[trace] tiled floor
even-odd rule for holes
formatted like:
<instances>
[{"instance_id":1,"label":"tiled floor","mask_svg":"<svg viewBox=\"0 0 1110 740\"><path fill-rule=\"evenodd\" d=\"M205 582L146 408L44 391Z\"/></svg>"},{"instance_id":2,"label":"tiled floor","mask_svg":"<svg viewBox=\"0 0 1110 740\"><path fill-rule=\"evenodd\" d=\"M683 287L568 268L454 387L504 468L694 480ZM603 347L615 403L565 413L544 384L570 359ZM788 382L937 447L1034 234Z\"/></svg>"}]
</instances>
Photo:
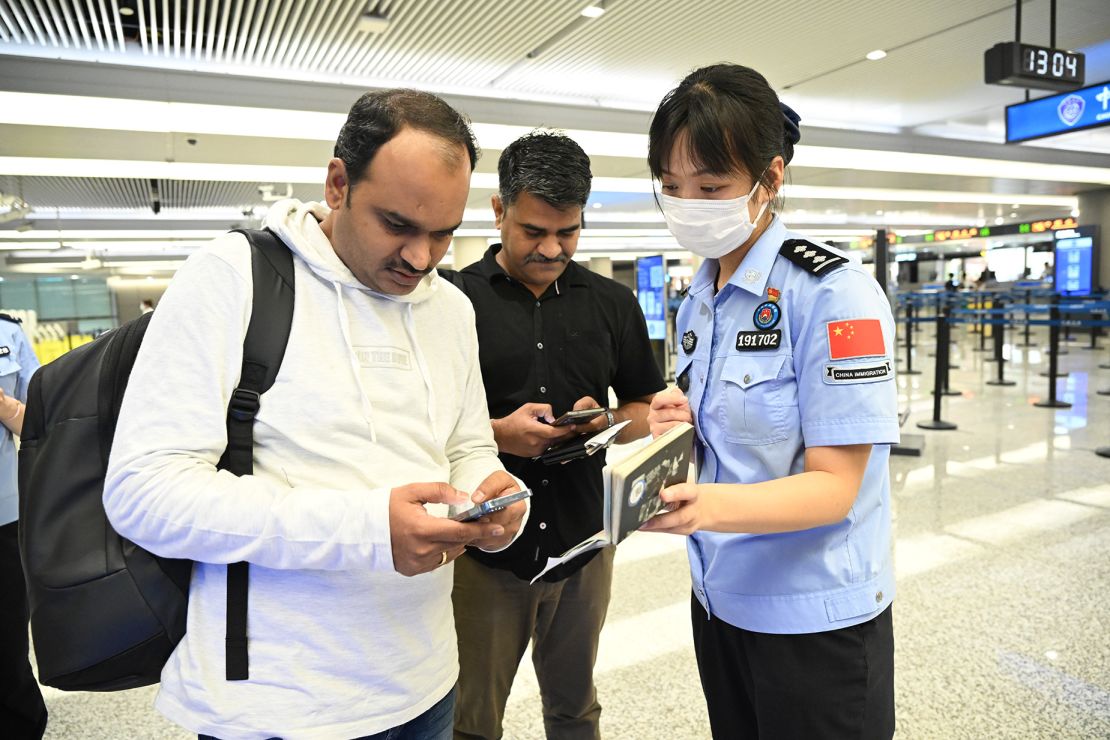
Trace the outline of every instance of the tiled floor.
<instances>
[{"instance_id":1,"label":"tiled floor","mask_svg":"<svg viewBox=\"0 0 1110 740\"><path fill-rule=\"evenodd\" d=\"M923 456L892 458L899 593L895 602L898 738L1110 738L1110 460L1094 455L1093 448L1110 445L1110 398L1095 392L1110 387L1109 350L1087 351L1074 344L1060 365L1072 374L1059 381L1059 396L1075 405L1066 411L1035 408L1032 403L1048 394L1042 351L1017 352L1005 371L1018 385L997 388L983 384L997 371L973 350L976 340L960 331L950 385L964 394L945 399L942 417L959 425L957 431L922 432L913 425L931 416L932 360L927 357L931 330L924 330L914 364L927 374L899 378L911 415L903 431L925 436ZM611 609L596 670L605 738L708 738L709 734L690 639L688 574L682 538L638 533L619 548ZM52 719L47 738L187 738L150 709L152 689L112 695L47 695ZM526 657L509 704L505 724L507 738L542 738L539 694Z\"/></svg>"}]
</instances>

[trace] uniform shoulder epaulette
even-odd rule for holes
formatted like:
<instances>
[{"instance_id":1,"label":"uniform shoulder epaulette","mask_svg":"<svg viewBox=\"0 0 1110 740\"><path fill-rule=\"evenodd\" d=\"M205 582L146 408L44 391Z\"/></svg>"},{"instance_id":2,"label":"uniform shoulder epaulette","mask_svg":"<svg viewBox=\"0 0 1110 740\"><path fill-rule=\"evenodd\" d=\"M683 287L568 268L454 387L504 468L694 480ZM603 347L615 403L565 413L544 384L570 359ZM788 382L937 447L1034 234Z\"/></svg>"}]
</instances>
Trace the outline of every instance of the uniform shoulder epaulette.
<instances>
[{"instance_id":1,"label":"uniform shoulder epaulette","mask_svg":"<svg viewBox=\"0 0 1110 740\"><path fill-rule=\"evenodd\" d=\"M22 323L22 320L18 318L5 313L0 313L0 319L8 321L13 323L20 324Z\"/></svg>"},{"instance_id":2,"label":"uniform shoulder epaulette","mask_svg":"<svg viewBox=\"0 0 1110 740\"><path fill-rule=\"evenodd\" d=\"M830 273L848 262L847 258L836 253L826 246L801 239L791 239L784 242L780 250L780 254L809 273L820 276Z\"/></svg>"}]
</instances>

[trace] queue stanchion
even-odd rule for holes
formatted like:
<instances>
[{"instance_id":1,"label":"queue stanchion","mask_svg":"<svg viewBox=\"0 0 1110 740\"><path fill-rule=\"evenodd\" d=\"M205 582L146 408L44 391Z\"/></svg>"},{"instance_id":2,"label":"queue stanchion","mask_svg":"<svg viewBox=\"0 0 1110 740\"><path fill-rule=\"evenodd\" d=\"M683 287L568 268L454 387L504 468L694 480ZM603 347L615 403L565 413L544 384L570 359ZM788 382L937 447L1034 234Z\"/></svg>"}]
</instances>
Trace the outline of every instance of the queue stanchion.
<instances>
[{"instance_id":1,"label":"queue stanchion","mask_svg":"<svg viewBox=\"0 0 1110 740\"><path fill-rule=\"evenodd\" d=\"M1097 342L1098 333L1099 329L1097 325L1093 324L1090 327L1090 340L1088 345L1083 349L1090 350L1095 350L1099 349ZM1103 315L1100 311L1096 317L1092 311L1092 318L1097 320L1103 318Z\"/></svg>"},{"instance_id":2,"label":"queue stanchion","mask_svg":"<svg viewBox=\"0 0 1110 740\"><path fill-rule=\"evenodd\" d=\"M997 376L995 380L987 381L985 384L995 386L1011 386L1016 385L1016 381L1004 379L1004 369L1005 361L1003 356L1004 344L1004 332L1007 319L1004 311L1005 305L1004 300L999 300L996 305L1000 310L999 315L1002 317L998 323L994 325L992 332L994 343L994 355L993 360L997 365Z\"/></svg>"},{"instance_id":3,"label":"queue stanchion","mask_svg":"<svg viewBox=\"0 0 1110 740\"><path fill-rule=\"evenodd\" d=\"M990 325L992 334L991 357L984 358L984 363L991 363L998 362L1000 355L997 349L997 338L1001 333L1000 326L993 317L997 315L994 310L995 307L1003 307L1004 303L1000 300L992 300L990 309L982 308L982 315L987 317L984 321L984 327Z\"/></svg>"},{"instance_id":4,"label":"queue stanchion","mask_svg":"<svg viewBox=\"0 0 1110 740\"><path fill-rule=\"evenodd\" d=\"M921 370L914 370L912 362L913 352L914 314L914 310L912 302L907 302L906 307L906 334L905 349L906 353L905 360L905 369L899 372L906 375L914 375L921 374Z\"/></svg>"},{"instance_id":5,"label":"queue stanchion","mask_svg":"<svg viewBox=\"0 0 1110 740\"><path fill-rule=\"evenodd\" d=\"M1028 308L1032 302L1032 289L1026 289L1025 294L1025 304L1026 308L1024 314L1025 318L1024 329L1024 335L1022 344L1016 346L1027 348L1034 346L1031 341L1031 331L1030 314Z\"/></svg>"},{"instance_id":6,"label":"queue stanchion","mask_svg":"<svg viewBox=\"0 0 1110 740\"><path fill-rule=\"evenodd\" d=\"M956 340L951 330L951 315L954 310L956 305L959 300L958 296L950 294L946 294L945 303L945 312L949 323L947 344L949 348L946 352L946 364L945 389L947 395L962 395L958 392L954 393L947 393L947 371L953 369L960 369L960 365L956 364L953 359L950 347L956 344Z\"/></svg>"},{"instance_id":7,"label":"queue stanchion","mask_svg":"<svg viewBox=\"0 0 1110 740\"><path fill-rule=\"evenodd\" d=\"M987 351L985 345L986 334L985 333L985 326L983 322L984 312L986 305L986 297L981 295L978 301L977 316L975 330L979 335L979 346L973 349L974 352L983 352Z\"/></svg>"},{"instance_id":8,"label":"queue stanchion","mask_svg":"<svg viewBox=\"0 0 1110 740\"><path fill-rule=\"evenodd\" d=\"M942 394L948 396L961 396L962 392L951 389L949 384L950 370L959 368L960 367L952 362L951 355L950 341L952 320L951 319L951 307L946 307L943 316L943 321L945 338L944 345L943 358L940 353L941 342L938 336L937 351L937 362L943 366L942 383Z\"/></svg>"},{"instance_id":9,"label":"queue stanchion","mask_svg":"<svg viewBox=\"0 0 1110 740\"><path fill-rule=\"evenodd\" d=\"M1072 404L1057 399L1057 381L1058 357L1060 337L1060 320L1061 314L1058 304L1058 299L1054 296L1052 305L1050 309L1049 346L1049 368L1048 372L1049 384L1049 398L1036 402L1035 406L1045 408L1070 408Z\"/></svg>"},{"instance_id":10,"label":"queue stanchion","mask_svg":"<svg viewBox=\"0 0 1110 740\"><path fill-rule=\"evenodd\" d=\"M937 342L936 361L934 371L933 414L932 419L918 422L916 427L931 430L956 430L958 425L941 419L941 401L947 386L947 368L949 329L947 308L937 318L936 326Z\"/></svg>"}]
</instances>

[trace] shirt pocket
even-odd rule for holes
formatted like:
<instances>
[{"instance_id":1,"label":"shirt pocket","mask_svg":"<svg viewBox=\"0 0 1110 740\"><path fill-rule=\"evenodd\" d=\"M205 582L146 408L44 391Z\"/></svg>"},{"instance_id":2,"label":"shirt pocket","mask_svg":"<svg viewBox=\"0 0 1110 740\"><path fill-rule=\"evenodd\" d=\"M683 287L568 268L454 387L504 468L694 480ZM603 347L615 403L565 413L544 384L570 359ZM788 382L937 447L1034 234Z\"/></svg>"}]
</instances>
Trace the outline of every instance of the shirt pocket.
<instances>
[{"instance_id":1,"label":"shirt pocket","mask_svg":"<svg viewBox=\"0 0 1110 740\"><path fill-rule=\"evenodd\" d=\"M608 405L607 392L614 373L611 334L603 329L592 330L566 327L562 350L562 359L565 377L568 383L570 392L576 399L588 394L603 406Z\"/></svg>"},{"instance_id":2,"label":"shirt pocket","mask_svg":"<svg viewBox=\"0 0 1110 740\"><path fill-rule=\"evenodd\" d=\"M728 442L747 445L765 445L783 441L789 436L788 421L788 407L792 404L786 386L789 381L781 377L783 367L787 359L787 355L747 356L733 355L725 359L721 375L724 392L724 401L719 410L721 427Z\"/></svg>"},{"instance_id":3,"label":"shirt pocket","mask_svg":"<svg viewBox=\"0 0 1110 740\"><path fill-rule=\"evenodd\" d=\"M21 366L17 360L11 355L0 357L0 389L8 396L16 397L16 390L18 383Z\"/></svg>"}]
</instances>

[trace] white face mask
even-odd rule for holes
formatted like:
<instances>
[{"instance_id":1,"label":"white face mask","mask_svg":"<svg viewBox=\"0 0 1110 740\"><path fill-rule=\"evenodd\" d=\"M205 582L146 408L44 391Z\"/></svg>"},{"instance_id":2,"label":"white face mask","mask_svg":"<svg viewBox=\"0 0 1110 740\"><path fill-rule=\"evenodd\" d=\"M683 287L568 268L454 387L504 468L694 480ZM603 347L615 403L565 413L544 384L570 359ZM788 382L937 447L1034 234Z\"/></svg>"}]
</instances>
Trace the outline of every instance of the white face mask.
<instances>
[{"instance_id":1,"label":"white face mask","mask_svg":"<svg viewBox=\"0 0 1110 740\"><path fill-rule=\"evenodd\" d=\"M682 247L704 258L717 259L726 255L747 241L754 231L770 200L762 205L753 222L749 216L748 204L760 184L757 180L751 191L745 196L724 200L696 199L686 199L660 194L661 207L670 232Z\"/></svg>"}]
</instances>

